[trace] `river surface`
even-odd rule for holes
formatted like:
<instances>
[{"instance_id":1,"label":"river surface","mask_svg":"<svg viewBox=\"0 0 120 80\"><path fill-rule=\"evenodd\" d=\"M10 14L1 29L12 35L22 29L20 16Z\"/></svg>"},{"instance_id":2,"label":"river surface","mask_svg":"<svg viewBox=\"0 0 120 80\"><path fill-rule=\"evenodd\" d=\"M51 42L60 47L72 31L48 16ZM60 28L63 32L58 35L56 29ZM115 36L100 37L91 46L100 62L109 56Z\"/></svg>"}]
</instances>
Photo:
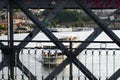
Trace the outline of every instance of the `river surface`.
<instances>
[{"instance_id":1,"label":"river surface","mask_svg":"<svg viewBox=\"0 0 120 80\"><path fill-rule=\"evenodd\" d=\"M120 66L119 62L120 58L120 52L119 50L115 50L115 57L114 54L114 50L113 50L85 50L81 52L79 56L76 57L88 68L88 70L91 72L98 78L101 78L101 80L105 80L108 76L108 79L114 72L118 70ZM19 57L21 61L33 74L37 76L37 80L42 80L42 77L45 77L49 75L57 66L52 66L48 65L46 66L41 63L42 58L41 55L42 52L41 49L23 49L23 52L20 52L20 53ZM74 35L79 37L80 41L84 41L93 31L81 31L79 32L64 32L52 33L54 34L59 38L65 36ZM85 80L85 76L73 63L73 80L79 80L79 76L80 78L80 80ZM88 45L88 48L120 48L115 44L103 44L99 43L95 44L96 43ZM62 72L57 76L57 80L63 80L63 76L64 78L64 80L69 80L69 66L68 64ZM103 32L94 40L97 41L111 41L111 39ZM50 40L44 34L40 32L33 40ZM23 40L27 34L15 34L14 37L15 40ZM15 75L17 75L17 79L20 80L21 80L22 71L21 71L17 68L15 68ZM8 71L7 67L6 67L1 71L0 75L4 74L4 75L7 80ZM34 48L35 47L37 43L30 43L25 47L30 47ZM7 36L0 36L0 40L7 40ZM117 31L113 31L117 34L116 35L120 36L120 32L119 30L115 30ZM18 42L13 45L19 45L19 43ZM7 45L6 41L5 43L4 41L3 44ZM27 79L24 75L25 80L27 80ZM101 54L100 56L99 51L101 52ZM105 55L108 53L109 53L109 55ZM1 59L2 61L2 57L1 55Z\"/></svg>"}]
</instances>

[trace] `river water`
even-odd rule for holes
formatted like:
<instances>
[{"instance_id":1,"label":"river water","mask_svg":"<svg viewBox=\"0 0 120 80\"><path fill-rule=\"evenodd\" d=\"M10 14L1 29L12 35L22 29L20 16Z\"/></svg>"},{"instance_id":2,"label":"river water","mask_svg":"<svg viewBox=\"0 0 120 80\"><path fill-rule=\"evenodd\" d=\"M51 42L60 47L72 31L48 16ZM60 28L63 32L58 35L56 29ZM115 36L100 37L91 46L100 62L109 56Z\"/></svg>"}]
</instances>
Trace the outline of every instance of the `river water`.
<instances>
[{"instance_id":1,"label":"river water","mask_svg":"<svg viewBox=\"0 0 120 80\"><path fill-rule=\"evenodd\" d=\"M108 76L108 79L114 72L118 70L120 66L119 62L120 58L119 50L84 50L80 54L77 58L88 68L88 70L94 74L98 79L101 78L101 80L105 80ZM41 63L42 58L41 57L41 49L24 49L22 53L21 51L19 57L21 61L33 74L37 76L37 80L42 80L42 77L44 77L44 78L50 74L57 66L52 66L48 65L46 66ZM74 35L79 37L81 41L85 40L93 31L82 31L80 32L64 32L54 33L58 38L61 37L65 36ZM79 76L80 78L80 80L85 80L86 78L84 74L73 64L73 80L79 80ZM64 80L69 80L69 66L68 64L62 72L57 76L57 80L63 80L64 77ZM106 45L105 47L104 44L97 43L98 44L91 44L87 47L90 48L100 48L102 45L105 48L117 48L119 47L115 44L105 44ZM96 41L111 41L111 40L105 33L101 33L95 40ZM48 40L48 39L43 33L39 33L33 40ZM21 71L17 68L15 68L15 75L17 75L17 80L21 80L22 71ZM14 37L15 40L21 40L28 34L15 34ZM7 67L6 67L1 71L0 75L2 75L4 73L5 78L7 79L8 71ZM37 43L30 43L25 47L30 47L34 48L35 47ZM1 35L0 40L6 40L7 38L7 36L2 36ZM115 32L119 37L120 32L119 30L116 30ZM18 45L20 43L15 43L15 45ZM24 75L25 80L27 80L27 79ZM114 55L114 51L115 51L115 57ZM6 43L4 42L4 44L8 44ZM101 54L99 53L100 51L101 53ZM108 53L109 55L106 54Z\"/></svg>"}]
</instances>

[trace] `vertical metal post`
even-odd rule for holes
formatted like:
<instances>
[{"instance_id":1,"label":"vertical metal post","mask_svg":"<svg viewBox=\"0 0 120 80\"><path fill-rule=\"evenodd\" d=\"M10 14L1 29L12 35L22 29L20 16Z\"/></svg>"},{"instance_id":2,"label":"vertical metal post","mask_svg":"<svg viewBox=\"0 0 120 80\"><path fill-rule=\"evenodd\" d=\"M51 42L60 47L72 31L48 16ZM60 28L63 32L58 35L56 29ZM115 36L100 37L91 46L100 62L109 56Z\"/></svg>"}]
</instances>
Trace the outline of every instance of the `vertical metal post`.
<instances>
[{"instance_id":1,"label":"vertical metal post","mask_svg":"<svg viewBox=\"0 0 120 80\"><path fill-rule=\"evenodd\" d=\"M70 66L70 75L69 73L70 77L69 76L70 79L68 80L73 80L73 66L71 61ZM72 41L70 39L70 51L72 54Z\"/></svg>"},{"instance_id":2,"label":"vertical metal post","mask_svg":"<svg viewBox=\"0 0 120 80\"><path fill-rule=\"evenodd\" d=\"M9 74L10 79L14 80L12 79L14 79L14 56L15 56L13 48L14 44L13 43L13 11L12 2L13 1L9 0L8 5L8 21L9 19L8 23L9 21L8 26L9 31L8 34L10 36L8 36L10 40L8 47L9 47L10 53L7 55L10 55L10 59L9 68L9 72L10 76Z\"/></svg>"},{"instance_id":3,"label":"vertical metal post","mask_svg":"<svg viewBox=\"0 0 120 80\"><path fill-rule=\"evenodd\" d=\"M10 31L9 29L10 33L9 32L10 35L10 47L13 47L13 33L14 35L13 30L13 11L12 2L13 1L9 0L9 7L8 12L9 10L9 24L8 22L9 26Z\"/></svg>"}]
</instances>

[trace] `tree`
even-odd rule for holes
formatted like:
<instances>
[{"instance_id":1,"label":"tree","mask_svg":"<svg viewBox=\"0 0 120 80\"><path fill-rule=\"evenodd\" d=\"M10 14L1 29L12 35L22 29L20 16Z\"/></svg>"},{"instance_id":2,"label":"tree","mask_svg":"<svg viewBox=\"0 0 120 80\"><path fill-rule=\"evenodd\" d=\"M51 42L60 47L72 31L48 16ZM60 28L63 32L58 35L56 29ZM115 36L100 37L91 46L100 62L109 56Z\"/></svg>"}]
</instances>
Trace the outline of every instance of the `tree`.
<instances>
[{"instance_id":1,"label":"tree","mask_svg":"<svg viewBox=\"0 0 120 80\"><path fill-rule=\"evenodd\" d=\"M83 26L81 27L85 26L85 22L87 22L91 21L91 18L87 17L89 16L84 16L82 15L81 17L81 13L80 13L76 10L71 10L65 9L61 11L58 13L58 14L53 20L51 24L52 25L55 27L56 24L67 23L68 22L72 22L73 24L71 25L75 27L80 26L78 27ZM50 9L45 9L47 10L43 11L42 15L46 16L50 13Z\"/></svg>"},{"instance_id":2,"label":"tree","mask_svg":"<svg viewBox=\"0 0 120 80\"><path fill-rule=\"evenodd\" d=\"M0 24L0 30L4 30L4 31L8 28L4 25Z\"/></svg>"}]
</instances>

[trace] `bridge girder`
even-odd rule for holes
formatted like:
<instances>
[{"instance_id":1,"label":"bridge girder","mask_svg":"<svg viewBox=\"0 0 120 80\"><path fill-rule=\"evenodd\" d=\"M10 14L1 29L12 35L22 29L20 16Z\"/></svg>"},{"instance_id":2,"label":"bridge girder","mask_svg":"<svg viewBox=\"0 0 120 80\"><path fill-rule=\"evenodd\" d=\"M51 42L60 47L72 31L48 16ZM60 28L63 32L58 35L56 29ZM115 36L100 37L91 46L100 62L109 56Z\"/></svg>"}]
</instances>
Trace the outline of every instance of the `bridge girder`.
<instances>
[{"instance_id":1,"label":"bridge girder","mask_svg":"<svg viewBox=\"0 0 120 80\"><path fill-rule=\"evenodd\" d=\"M80 0L61 0L27 0L23 0L23 3L22 0L12 0L15 2L13 3L9 3L10 7L10 9L9 9L11 14L10 19L10 23L11 39L10 37L11 44L11 48L7 48L11 50L11 54L9 55L11 59L14 58L15 55L12 55L16 53L14 52L18 52L19 54L20 49L13 51L12 47L14 46L12 42L13 40L13 29L11 29L13 26L13 11L11 11L15 8L18 8L19 5L19 7L32 21L36 24L38 28L35 28L33 32L32 32L23 40L32 40L32 38L36 36L36 34L40 31L36 29L41 29L48 37L54 43L61 49L61 48L65 48L64 51L65 49L65 54L68 58L55 69L50 75L45 78L45 80L52 80L55 76L56 72L58 75L60 71L63 71L60 68L63 68L70 63L74 63L90 80L97 80L95 76L77 59L77 55L79 55L82 50L79 50L79 48L84 48L88 46L89 44L84 45L84 44L79 45L79 47L73 52L71 52L64 47L64 45L60 43L58 43L54 42L59 40L45 27L47 26L44 22L40 22L28 9L29 8L54 8L50 15L50 16L47 17L48 22L50 22L56 15L56 9L58 13L63 7L65 8L81 8L97 23L101 29L101 31L99 28L85 40L88 41L93 41L102 31L102 30L106 32L106 33L113 41L117 41L116 43L119 47L120 45L119 38L108 28L108 25L113 21L111 21L108 16L108 20L109 24L104 23L89 9L92 8L96 8L94 9L101 8L118 8L120 3L119 0L105 0L107 1L101 0L86 0L87 4L84 1ZM29 77L32 76L31 80L36 80L35 76L31 73L30 76L26 74L28 71L28 70L24 65L24 72L28 78ZM22 69L22 63L18 60L17 66L21 69ZM28 42L26 43L19 43L21 44L17 46L19 47L24 47ZM11 66L11 75L12 74L14 74L14 71L12 71L13 67L14 69L14 64L9 66ZM119 70L114 74L116 75L117 73L118 77L117 75L116 80L119 76L120 70ZM54 7L58 2L62 2L62 4L58 6ZM64 4L64 1L68 1L66 6L65 4ZM119 13L119 8L118 10L114 13ZM97 32L99 34L95 34L98 29L99 33ZM114 78L115 76L113 75L110 79ZM0 45L0 46L4 46L1 42ZM115 18L117 16L113 14L112 14ZM14 60L12 60L10 61L14 63ZM58 72L57 70L59 67L59 70ZM7 1L11 1L9 0L4 0ZM69 54L69 53L73 53L74 54ZM1 68L2 69L4 66L1 67ZM18 6L15 5L16 3ZM6 59L6 58L7 57L3 58ZM5 3L7 3L6 1ZM65 5L65 7L63 6ZM31 35L32 33L32 37ZM94 34L94 38L93 36ZM119 43L117 43L118 41ZM6 53L8 53L7 51ZM19 56L18 54L17 56ZM36 31L38 32L35 32Z\"/></svg>"},{"instance_id":2,"label":"bridge girder","mask_svg":"<svg viewBox=\"0 0 120 80\"><path fill-rule=\"evenodd\" d=\"M86 0L86 1L90 8L95 9L104 9L102 8L107 9L115 9L119 7L120 7L120 1L118 0ZM23 1L28 8L45 8L43 9L48 8L53 8L56 6L54 5L60 2L65 0L23 0ZM66 3L68 4L64 6L64 8L68 8L68 9L72 8L73 9L80 8L78 4L73 0L68 0L70 1ZM14 8L18 8L18 6L16 5L14 5Z\"/></svg>"}]
</instances>

